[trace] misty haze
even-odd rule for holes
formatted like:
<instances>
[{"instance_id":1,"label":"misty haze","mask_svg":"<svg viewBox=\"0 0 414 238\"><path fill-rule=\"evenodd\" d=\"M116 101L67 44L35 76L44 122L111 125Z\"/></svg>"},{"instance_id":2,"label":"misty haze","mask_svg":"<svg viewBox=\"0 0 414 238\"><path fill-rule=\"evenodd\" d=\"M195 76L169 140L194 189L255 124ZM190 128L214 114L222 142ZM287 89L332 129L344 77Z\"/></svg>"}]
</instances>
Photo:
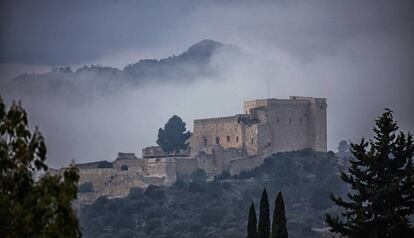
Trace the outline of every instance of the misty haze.
<instances>
[{"instance_id":1,"label":"misty haze","mask_svg":"<svg viewBox=\"0 0 414 238\"><path fill-rule=\"evenodd\" d=\"M225 1L77 1L7 1L0 2L0 95L4 109L0 106L1 162L3 167L0 190L3 195L0 210L23 197L8 190L22 171L13 173L12 161L28 161L28 184L41 184L38 180L56 177L71 183L57 185L64 194L74 184L73 202L67 204L73 213L62 219L73 226L54 230L53 225L44 225L46 230L29 228L30 223L11 223L0 233L1 237L231 237L388 237L409 237L413 236L414 188L413 150L410 132L414 132L414 4L410 1ZM385 168L398 166L398 181L405 181L393 205L405 206L408 212L394 214L393 223L383 222L393 228L378 231L376 221L351 225L340 213L348 209L338 198L353 199L346 196L359 188L343 176L355 176L355 181L366 179L351 172L353 162L371 157ZM385 204L378 204L369 196L363 201L376 207L393 209L381 192L393 186L380 179L375 191ZM363 174L384 174L394 172L369 170L373 164L361 162ZM27 112L29 134L19 133L19 119L25 125L23 111ZM1 217L25 217L14 208ZM365 137L370 153L356 146ZM28 149L24 154L14 151L25 147L19 143L21 136ZM65 171L71 171L80 177L65 177ZM371 216L387 216L381 211ZM381 139L385 132L394 136ZM43 142L47 152L43 155Z\"/></svg>"}]
</instances>

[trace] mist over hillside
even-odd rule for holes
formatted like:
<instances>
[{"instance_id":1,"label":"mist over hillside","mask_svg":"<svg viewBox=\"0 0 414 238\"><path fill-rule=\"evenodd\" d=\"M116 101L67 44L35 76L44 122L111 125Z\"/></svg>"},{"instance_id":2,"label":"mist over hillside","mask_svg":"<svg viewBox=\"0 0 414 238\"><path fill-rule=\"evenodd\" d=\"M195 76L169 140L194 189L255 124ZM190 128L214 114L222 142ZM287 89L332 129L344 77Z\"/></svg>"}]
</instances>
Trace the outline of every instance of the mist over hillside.
<instances>
[{"instance_id":1,"label":"mist over hillside","mask_svg":"<svg viewBox=\"0 0 414 238\"><path fill-rule=\"evenodd\" d=\"M50 68L62 65L64 69L35 75L21 76L21 83L0 84L0 92L9 106L12 100L20 100L29 113L32 126L38 125L48 141L48 161L54 166L67 165L73 158L78 162L115 159L117 152L135 152L139 157L142 147L154 145L157 130L174 114L182 117L191 131L193 119L233 115L242 112L242 101L271 97L284 98L295 95L327 98L328 110L328 149L334 150L341 139L355 140L372 135L370 129L371 121L386 107L393 110L401 128L408 131L414 131L413 87L413 2L406 0L396 2L358 1L336 2L323 0L286 2L282 1L206 1L202 4L186 0L175 2L143 1L128 1L120 3L112 1L72 1L64 4L46 0L34 2L5 1L2 16L4 33L0 41L0 82L10 82L8 75L16 75L26 72L43 72ZM184 52L201 39L211 39L240 47L243 57L217 50L209 59L207 65L202 62L187 64L188 58ZM72 66L71 73L65 66ZM81 69L84 64L91 65Z\"/></svg>"},{"instance_id":2,"label":"mist over hillside","mask_svg":"<svg viewBox=\"0 0 414 238\"><path fill-rule=\"evenodd\" d=\"M66 166L73 158L79 163L100 160L113 160L118 152L133 152L140 156L142 147L154 145L157 130L171 115L178 114L187 121L187 128L191 130L193 118L212 116L207 110L217 105L213 102L207 103L213 92L218 92L217 83L225 87L230 83L228 73L248 56L239 47L211 40L203 40L194 44L182 53L161 59L143 59L119 69L113 67L96 65L84 66L74 69L70 67L58 67L46 73L21 75L0 87L0 93L9 104L13 100L21 100L28 112L33 126L37 124L45 136L48 143L49 164L54 167ZM228 109L235 106L230 103L226 106L218 107L223 114L239 112ZM205 105L204 109L197 105Z\"/></svg>"},{"instance_id":3,"label":"mist over hillside","mask_svg":"<svg viewBox=\"0 0 414 238\"><path fill-rule=\"evenodd\" d=\"M109 66L91 65L89 66L85 65L74 70L70 67L55 67L50 72L44 73L23 74L4 84L0 92L9 98L32 97L36 98L45 97L52 99L62 99L66 101L74 100L75 102L82 103L96 95L121 94L125 88L143 86L150 84L177 84L190 83L203 78L217 79L222 65L213 62L213 57L226 57L230 59L243 56L241 50L235 46L218 42L213 40L205 39L191 46L184 52L176 56L175 55L160 59L142 59L135 63L130 64L121 69L116 68Z\"/></svg>"}]
</instances>

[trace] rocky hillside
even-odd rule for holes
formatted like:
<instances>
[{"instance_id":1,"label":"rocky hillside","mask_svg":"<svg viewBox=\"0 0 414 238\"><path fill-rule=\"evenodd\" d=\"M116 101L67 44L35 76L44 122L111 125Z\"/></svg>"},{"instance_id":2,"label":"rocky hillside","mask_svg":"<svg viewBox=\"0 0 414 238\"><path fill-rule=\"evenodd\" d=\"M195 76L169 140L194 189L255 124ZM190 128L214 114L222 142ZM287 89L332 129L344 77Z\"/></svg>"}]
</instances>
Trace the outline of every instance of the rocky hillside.
<instances>
[{"instance_id":1,"label":"rocky hillside","mask_svg":"<svg viewBox=\"0 0 414 238\"><path fill-rule=\"evenodd\" d=\"M318 153L308 150L299 152L279 153L267 159L264 165L252 171L244 172L238 176L231 177L226 172L212 181L207 181L201 176L194 174L189 178L183 178L179 180L171 187L160 187L150 186L146 190L132 189L127 198L110 200L103 197L97 200L94 204L85 206L80 210L80 218L85 237L175 237L179 238L192 237L233 237L237 238L244 237L249 205L253 199L257 207L260 194L265 186L268 191L271 205L275 197L276 193L281 190L284 194L288 221L289 237L322 237L324 229L324 214L329 211L331 213L337 211L329 199L329 193L342 194L347 190L339 177L339 159L332 153Z\"/></svg>"}]
</instances>

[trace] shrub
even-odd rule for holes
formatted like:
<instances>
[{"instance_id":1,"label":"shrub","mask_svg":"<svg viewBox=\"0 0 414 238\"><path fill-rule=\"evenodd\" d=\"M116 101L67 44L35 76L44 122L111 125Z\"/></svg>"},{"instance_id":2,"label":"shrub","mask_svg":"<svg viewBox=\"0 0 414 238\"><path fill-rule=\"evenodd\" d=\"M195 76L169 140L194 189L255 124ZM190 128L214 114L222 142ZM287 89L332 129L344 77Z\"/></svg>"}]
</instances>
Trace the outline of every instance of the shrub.
<instances>
[{"instance_id":1,"label":"shrub","mask_svg":"<svg viewBox=\"0 0 414 238\"><path fill-rule=\"evenodd\" d=\"M165 198L165 193L163 188L152 185L149 185L143 194L149 197L154 200L160 200L164 198Z\"/></svg>"},{"instance_id":2,"label":"shrub","mask_svg":"<svg viewBox=\"0 0 414 238\"><path fill-rule=\"evenodd\" d=\"M194 171L191 175L191 177L192 181L198 184L205 183L208 177L206 173L203 169L198 169Z\"/></svg>"}]
</instances>

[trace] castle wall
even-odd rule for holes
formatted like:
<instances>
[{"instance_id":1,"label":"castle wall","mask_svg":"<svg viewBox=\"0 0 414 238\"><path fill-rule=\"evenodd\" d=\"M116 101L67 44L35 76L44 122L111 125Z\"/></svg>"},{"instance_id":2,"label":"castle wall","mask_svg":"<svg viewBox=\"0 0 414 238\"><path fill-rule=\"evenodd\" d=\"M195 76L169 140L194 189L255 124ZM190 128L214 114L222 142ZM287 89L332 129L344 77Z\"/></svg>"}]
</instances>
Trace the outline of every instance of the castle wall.
<instances>
[{"instance_id":1,"label":"castle wall","mask_svg":"<svg viewBox=\"0 0 414 238\"><path fill-rule=\"evenodd\" d=\"M144 187L147 185L141 180L142 176L136 172L136 170L119 171L119 170L112 168L94 168L90 169L80 169L79 172L80 176L79 185L86 183L92 183L92 188L93 192L79 193L79 198L82 203L88 203L94 200L100 196L106 196L110 198L126 196L129 192L130 188L135 187Z\"/></svg>"},{"instance_id":2,"label":"castle wall","mask_svg":"<svg viewBox=\"0 0 414 238\"><path fill-rule=\"evenodd\" d=\"M198 166L197 160L193 158L186 157L182 157L180 158L176 158L176 174L190 174L196 170L197 170Z\"/></svg>"},{"instance_id":3,"label":"castle wall","mask_svg":"<svg viewBox=\"0 0 414 238\"><path fill-rule=\"evenodd\" d=\"M249 171L263 164L264 159L274 153L280 152L301 150L307 148L311 148L317 151L327 151L327 138L326 99L321 98L293 97L289 99L265 99L244 102L244 114L226 117L195 120L193 132L190 141L191 155L187 157L187 152L179 155L165 155L159 147L148 147L143 150L144 159L139 159L132 153L120 153L114 162L102 161L78 165L80 176L80 185L91 181L93 188L93 192L80 193L79 200L83 202L90 202L101 196L106 196L111 198L126 196L132 187L145 187L150 184L159 185L170 185L176 181L178 175L190 174L199 168L205 170L210 177L227 170L233 175L238 174L243 171ZM59 173L63 170L51 170L50 174Z\"/></svg>"},{"instance_id":4,"label":"castle wall","mask_svg":"<svg viewBox=\"0 0 414 238\"><path fill-rule=\"evenodd\" d=\"M160 157L166 155L160 146L149 146L151 147L146 147L142 149L142 156L143 158L147 158Z\"/></svg>"},{"instance_id":5,"label":"castle wall","mask_svg":"<svg viewBox=\"0 0 414 238\"><path fill-rule=\"evenodd\" d=\"M176 178L176 158L150 158L148 159L144 159L143 168L143 172L144 176L151 177L165 178L166 182L175 182Z\"/></svg>"},{"instance_id":6,"label":"castle wall","mask_svg":"<svg viewBox=\"0 0 414 238\"><path fill-rule=\"evenodd\" d=\"M311 109L311 111L313 126L312 124L313 146L314 150L319 151L327 151L327 116L326 118L327 112L327 108L326 99L322 98L315 98L315 103L311 105L310 111Z\"/></svg>"},{"instance_id":7,"label":"castle wall","mask_svg":"<svg viewBox=\"0 0 414 238\"><path fill-rule=\"evenodd\" d=\"M267 107L269 99L260 99L258 100L245 101L243 104L243 111L245 114L249 114L251 113L250 110L254 108L263 107Z\"/></svg>"},{"instance_id":8,"label":"castle wall","mask_svg":"<svg viewBox=\"0 0 414 238\"><path fill-rule=\"evenodd\" d=\"M202 153L201 153L197 155L195 159L197 162L197 169L201 169L203 170L210 176L214 175L217 171L217 167L214 160L214 156L210 154Z\"/></svg>"},{"instance_id":9,"label":"castle wall","mask_svg":"<svg viewBox=\"0 0 414 238\"><path fill-rule=\"evenodd\" d=\"M257 143L258 139L258 128L257 124L252 124L254 125L249 125L245 127L244 132L244 140L243 142L246 149L248 155L256 155L258 152L258 147Z\"/></svg>"},{"instance_id":10,"label":"castle wall","mask_svg":"<svg viewBox=\"0 0 414 238\"><path fill-rule=\"evenodd\" d=\"M203 147L210 146L217 144L221 145L225 148L235 148L243 146L242 141L242 127L238 119L238 116L232 116L230 117L226 117L206 119L196 120L194 122L194 127L193 134L190 140L191 151L192 151L191 155L196 155Z\"/></svg>"},{"instance_id":11,"label":"castle wall","mask_svg":"<svg viewBox=\"0 0 414 238\"><path fill-rule=\"evenodd\" d=\"M230 167L230 161L235 158L239 158L245 156L246 154L245 150L241 148L224 148L220 146L215 146L213 150L213 159L215 167L215 171L216 173L220 173L225 170L229 171Z\"/></svg>"},{"instance_id":12,"label":"castle wall","mask_svg":"<svg viewBox=\"0 0 414 238\"><path fill-rule=\"evenodd\" d=\"M309 103L307 100L278 100L271 104L268 109L268 121L271 134L271 147L273 152L279 152L300 150L312 147L311 140L310 131L309 129L311 125Z\"/></svg>"},{"instance_id":13,"label":"castle wall","mask_svg":"<svg viewBox=\"0 0 414 238\"><path fill-rule=\"evenodd\" d=\"M326 151L326 99L303 97L292 97L289 99L273 99L261 100L245 102L244 106L245 110L248 109L250 116L258 119L261 123L252 126L252 130L248 129L245 142L250 155L259 154L265 151L278 152L301 150L307 148L311 148L318 151ZM257 140L256 145L249 142ZM254 105L260 106L254 109ZM254 132L256 129L256 135Z\"/></svg>"},{"instance_id":14,"label":"castle wall","mask_svg":"<svg viewBox=\"0 0 414 238\"><path fill-rule=\"evenodd\" d=\"M136 158L134 159L117 159L113 162L113 166L115 170L120 171L122 171L122 169L125 169L125 165L126 167L130 171L132 170L137 173L141 173L143 172L142 167L143 169L143 159L140 159Z\"/></svg>"},{"instance_id":15,"label":"castle wall","mask_svg":"<svg viewBox=\"0 0 414 238\"><path fill-rule=\"evenodd\" d=\"M243 171L249 171L263 164L264 159L264 155L258 155L256 156L255 156L239 158L231 160L230 165L230 169L229 171L231 175L237 175L241 173Z\"/></svg>"}]
</instances>

